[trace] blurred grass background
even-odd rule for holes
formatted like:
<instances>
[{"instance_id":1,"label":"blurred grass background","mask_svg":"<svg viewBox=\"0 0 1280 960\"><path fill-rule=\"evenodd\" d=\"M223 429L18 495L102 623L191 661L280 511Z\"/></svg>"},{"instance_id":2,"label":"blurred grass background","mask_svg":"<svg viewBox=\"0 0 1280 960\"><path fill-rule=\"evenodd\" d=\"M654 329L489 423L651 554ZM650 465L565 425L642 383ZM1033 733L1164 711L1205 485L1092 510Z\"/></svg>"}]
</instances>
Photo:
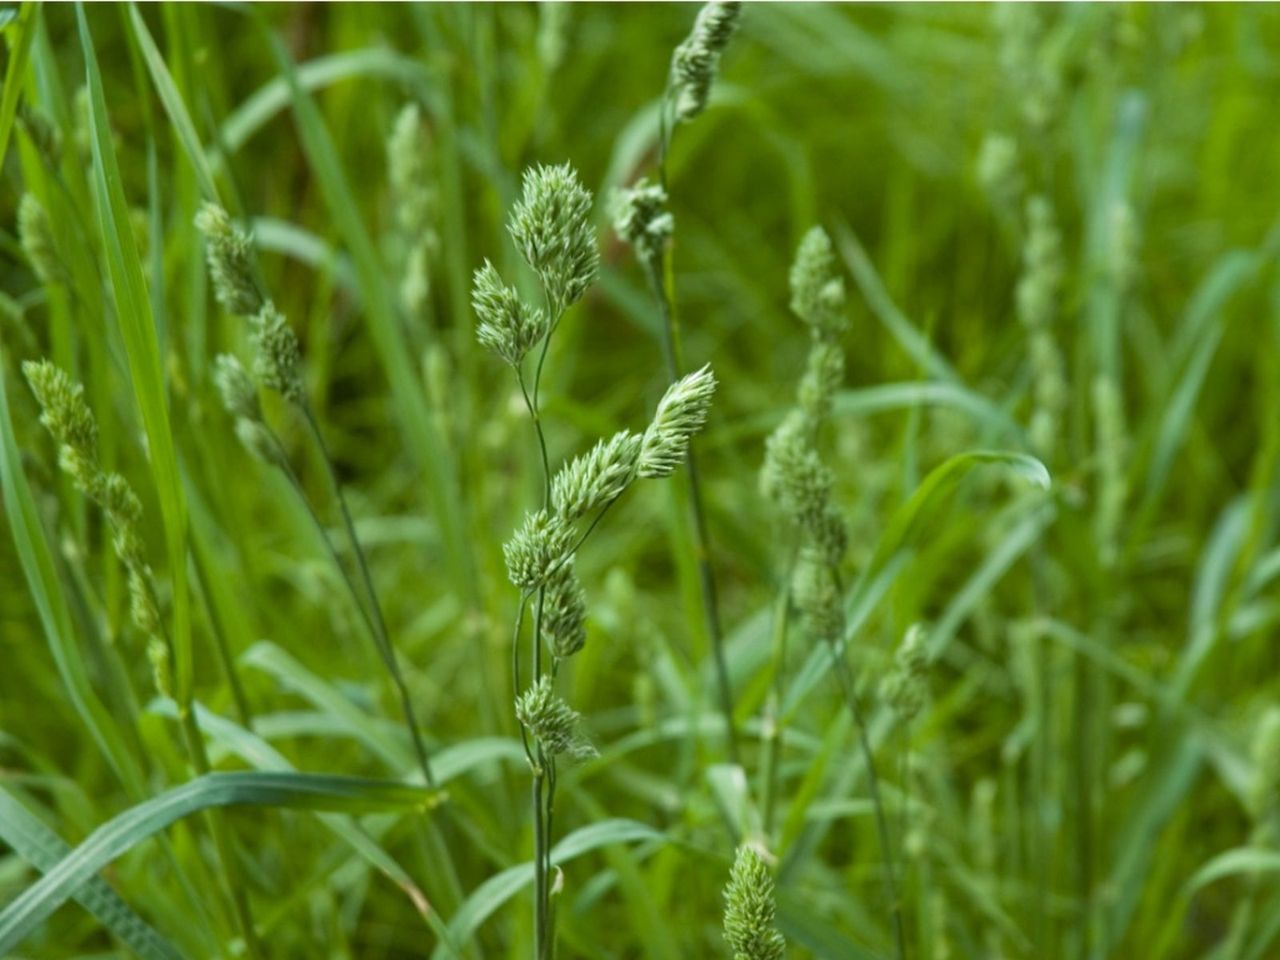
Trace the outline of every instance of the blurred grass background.
<instances>
[{"instance_id":1,"label":"blurred grass background","mask_svg":"<svg viewBox=\"0 0 1280 960\"><path fill-rule=\"evenodd\" d=\"M982 472L933 513L859 618L849 656L872 692L905 628L924 621L935 656L928 709L909 729L872 725L890 795L914 957L1274 956L1280 922L1275 804L1250 801L1280 759L1251 751L1263 711L1277 704L1277 459L1280 455L1275 104L1280 93L1280 13L1270 6L1072 4L1010 13L974 5L750 4L724 62L710 110L676 135L670 165L677 290L690 363L713 362L721 387L701 455L740 720L751 744L745 782L725 766L682 498L658 484L632 492L579 559L591 609L590 637L567 682L602 756L566 774L559 835L619 817L654 828L569 862L560 919L565 957L720 957L720 893L735 841L751 833L758 722L769 686L769 614L782 564L778 531L755 487L763 439L787 405L807 344L787 305L787 265L803 231L824 224L847 262L854 324L834 434L839 494L854 531L850 579L868 563L892 513L946 457L981 446L1026 452L1034 374L1014 301L1025 241L1021 209L984 188L978 159L992 135L1018 141L1023 185L1050 198L1062 228L1066 275L1054 336L1067 364L1068 400L1048 496ZM464 956L526 955L528 911L484 884L530 856L523 767L510 706L508 648L514 603L499 548L538 495L536 455L513 385L474 342L469 277L485 256L513 274L518 260L501 227L527 164L570 160L599 197L651 170L666 64L697 10L690 5L311 5L91 7L86 12L168 385L167 407L190 520L195 698L229 725L236 711L211 638L220 631L241 665L255 733L206 726L221 769L269 765L267 744L300 770L395 777L410 769L408 741L332 565L286 482L242 451L209 381L212 356L243 344L240 325L214 308L193 217L209 187L256 231L266 285L303 340L307 386L339 466L422 720L451 778L447 869L411 817L371 818L365 828L424 890L445 923L477 916ZM124 582L101 525L62 478L16 363L47 355L82 378L102 431L103 462L127 474L144 497L148 546L165 583L173 577L93 195L101 189L83 132L85 65L73 7L39 6L6 24L5 103L18 90L0 194L4 382L22 466L67 594L75 653L142 776L137 795L114 772L63 687L18 551L0 547L2 784L72 844L121 809L189 775L128 620ZM847 719L828 683L800 687L807 650L793 650L779 854L782 925L798 957L889 956L891 942L874 834ZM259 811L231 815L268 956L417 957L436 949L435 935L400 890L309 814ZM638 427L665 386L656 310L600 204L603 278L553 342L545 397L553 463L622 426ZM211 956L232 934L197 831L179 828L120 859L108 877L127 902L189 956ZM406 102L422 107L433 201L429 296L412 312L398 301L406 252L386 174L386 138ZM33 958L125 955L88 913L67 905L23 949ZM24 190L48 210L61 274L41 284L14 225ZM325 521L336 525L323 468L297 416L268 409ZM145 24L200 147L196 164L133 19ZM1120 436L1104 450L1092 391L1101 376L1120 390ZM16 894L35 874L12 852L0 862L0 887ZM1025 119L1041 81L1052 88L1046 121ZM1216 880L1197 872L1238 847Z\"/></svg>"}]
</instances>

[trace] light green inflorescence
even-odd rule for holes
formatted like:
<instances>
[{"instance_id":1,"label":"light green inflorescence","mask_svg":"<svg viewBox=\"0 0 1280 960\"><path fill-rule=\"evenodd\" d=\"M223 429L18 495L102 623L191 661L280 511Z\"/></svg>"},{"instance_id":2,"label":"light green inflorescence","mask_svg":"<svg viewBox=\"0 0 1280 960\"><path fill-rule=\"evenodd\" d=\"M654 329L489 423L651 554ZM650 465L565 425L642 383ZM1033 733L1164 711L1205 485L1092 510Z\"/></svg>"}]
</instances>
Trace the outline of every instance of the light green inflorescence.
<instances>
[{"instance_id":1,"label":"light green inflorescence","mask_svg":"<svg viewBox=\"0 0 1280 960\"><path fill-rule=\"evenodd\" d=\"M843 279L838 274L832 242L821 228L815 227L802 239L790 272L791 309L809 327L811 343L805 370L798 387L796 404L765 443L765 456L760 475L761 491L798 530L798 553L792 581L792 596L804 627L815 638L834 642L843 634L844 614L840 595L838 569L847 547L847 525L833 502L834 475L821 459L817 446L819 430L828 415L833 395L844 379L844 361L838 340L848 327Z\"/></svg>"},{"instance_id":2,"label":"light green inflorescence","mask_svg":"<svg viewBox=\"0 0 1280 960\"><path fill-rule=\"evenodd\" d=\"M84 398L83 386L72 380L67 373L48 361L23 363L23 372L42 411L40 420L59 445L59 464L80 492L101 508L112 536L113 549L126 569L130 599L130 617L135 627L145 638L158 690L168 696L171 690L170 649L162 625L153 573L145 558L145 551L139 530L142 513L141 502L126 479L119 474L103 471L98 460L96 422Z\"/></svg>"},{"instance_id":3,"label":"light green inflorescence","mask_svg":"<svg viewBox=\"0 0 1280 960\"><path fill-rule=\"evenodd\" d=\"M671 88L674 94L676 118L680 121L691 120L705 110L722 53L736 30L741 13L741 3L716 1L705 5L698 14L690 34L674 51L671 66Z\"/></svg>"},{"instance_id":4,"label":"light green inflorescence","mask_svg":"<svg viewBox=\"0 0 1280 960\"><path fill-rule=\"evenodd\" d=\"M724 936L733 952L734 960L782 960L785 954L785 940L775 926L774 884L767 866L760 855L753 847L745 845L738 849L728 884L725 889Z\"/></svg>"}]
</instances>

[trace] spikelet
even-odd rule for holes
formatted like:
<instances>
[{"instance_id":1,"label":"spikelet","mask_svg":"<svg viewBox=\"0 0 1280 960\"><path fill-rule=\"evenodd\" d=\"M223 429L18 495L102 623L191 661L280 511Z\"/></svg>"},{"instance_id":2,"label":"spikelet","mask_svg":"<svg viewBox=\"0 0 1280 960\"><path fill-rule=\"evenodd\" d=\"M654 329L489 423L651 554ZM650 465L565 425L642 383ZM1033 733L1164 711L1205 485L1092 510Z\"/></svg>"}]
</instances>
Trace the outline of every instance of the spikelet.
<instances>
[{"instance_id":1,"label":"spikelet","mask_svg":"<svg viewBox=\"0 0 1280 960\"><path fill-rule=\"evenodd\" d=\"M676 118L680 121L689 121L705 110L716 74L720 57L736 29L741 10L741 3L714 0L699 10L690 34L674 51L671 67L671 83L675 98Z\"/></svg>"},{"instance_id":2,"label":"spikelet","mask_svg":"<svg viewBox=\"0 0 1280 960\"><path fill-rule=\"evenodd\" d=\"M547 581L542 620L542 633L544 639L556 657L562 659L569 657L580 651L585 644L586 637L585 618L586 614L585 595L575 572L573 560L570 558L557 566Z\"/></svg>"},{"instance_id":3,"label":"spikelet","mask_svg":"<svg viewBox=\"0 0 1280 960\"><path fill-rule=\"evenodd\" d=\"M599 255L590 218L592 196L581 184L575 171L568 163L556 166L540 165L525 171L521 198L512 209L508 222L508 231L525 260L539 276L556 315L580 299L595 278L598 269Z\"/></svg>"},{"instance_id":4,"label":"spikelet","mask_svg":"<svg viewBox=\"0 0 1280 960\"><path fill-rule=\"evenodd\" d=\"M548 331L548 318L544 312L525 303L516 290L504 284L496 269L486 260L484 265L474 273L472 303L480 322L477 328L477 337L480 343L514 367L518 366L531 348L541 341Z\"/></svg>"},{"instance_id":5,"label":"spikelet","mask_svg":"<svg viewBox=\"0 0 1280 960\"><path fill-rule=\"evenodd\" d=\"M558 514L540 510L528 515L522 525L504 545L503 550L510 580L515 586L524 590L534 590L544 585L557 566L566 560L573 544L573 528Z\"/></svg>"},{"instance_id":6,"label":"spikelet","mask_svg":"<svg viewBox=\"0 0 1280 960\"><path fill-rule=\"evenodd\" d=\"M734 960L782 960L785 954L785 941L775 926L774 885L768 869L759 853L751 846L744 845L738 849L728 884L725 889L724 936L734 954Z\"/></svg>"},{"instance_id":7,"label":"spikelet","mask_svg":"<svg viewBox=\"0 0 1280 960\"><path fill-rule=\"evenodd\" d=\"M154 663L168 666L168 645L164 638L159 609L156 604L153 573L145 561L145 552L139 529L142 511L141 502L125 478L119 474L102 472L97 460L97 426L84 398L82 385L73 381L66 373L48 361L23 363L23 371L42 410L41 421L60 445L59 460L61 468L69 474L78 489L101 507L112 535L113 548L128 572L131 621L148 640L148 650ZM157 667L157 687L163 694L169 691L169 674Z\"/></svg>"},{"instance_id":8,"label":"spikelet","mask_svg":"<svg viewBox=\"0 0 1280 960\"><path fill-rule=\"evenodd\" d=\"M552 757L567 756L573 759L585 759L595 755L596 751L577 731L580 716L565 701L554 693L551 675L544 675L517 699L515 708L518 721L536 738L546 753Z\"/></svg>"},{"instance_id":9,"label":"spikelet","mask_svg":"<svg viewBox=\"0 0 1280 960\"><path fill-rule=\"evenodd\" d=\"M667 208L667 194L661 185L642 179L631 187L615 191L612 198L611 210L614 229L618 236L630 245L641 260L651 264L659 261L674 232L674 218Z\"/></svg>"},{"instance_id":10,"label":"spikelet","mask_svg":"<svg viewBox=\"0 0 1280 960\"><path fill-rule=\"evenodd\" d=\"M265 301L254 276L255 253L252 237L233 223L225 209L215 203L205 203L196 215L195 225L206 240L206 258L216 298L227 311L238 316L252 316L264 307Z\"/></svg>"},{"instance_id":11,"label":"spikelet","mask_svg":"<svg viewBox=\"0 0 1280 960\"><path fill-rule=\"evenodd\" d=\"M251 337L255 351L254 372L264 385L281 394L286 400L301 404L305 398L300 369L301 353L297 338L284 316L268 301L251 320Z\"/></svg>"},{"instance_id":12,"label":"spikelet","mask_svg":"<svg viewBox=\"0 0 1280 960\"><path fill-rule=\"evenodd\" d=\"M986 136L980 148L976 166L977 179L994 207L1004 212L1017 213L1025 186L1021 169L1017 140L1005 134L991 133Z\"/></svg>"},{"instance_id":13,"label":"spikelet","mask_svg":"<svg viewBox=\"0 0 1280 960\"><path fill-rule=\"evenodd\" d=\"M671 385L659 403L652 421L644 435L639 458L638 475L644 478L668 477L685 458L690 439L705 424L717 383L710 366L707 365Z\"/></svg>"},{"instance_id":14,"label":"spikelet","mask_svg":"<svg viewBox=\"0 0 1280 960\"><path fill-rule=\"evenodd\" d=\"M807 634L815 640L836 643L843 635L846 623L842 600L836 580L835 568L810 549L802 549L792 577L792 595L801 624Z\"/></svg>"},{"instance_id":15,"label":"spikelet","mask_svg":"<svg viewBox=\"0 0 1280 960\"><path fill-rule=\"evenodd\" d=\"M578 520L619 496L635 477L643 438L624 429L607 440L601 440L586 454L576 458L558 472L552 481L551 500L554 510L568 521Z\"/></svg>"},{"instance_id":16,"label":"spikelet","mask_svg":"<svg viewBox=\"0 0 1280 960\"><path fill-rule=\"evenodd\" d=\"M1043 456L1051 455L1056 444L1061 418L1067 402L1067 389L1061 353L1052 332L1061 291L1063 270L1060 234L1055 223L1052 205L1044 196L1035 195L1027 201L1027 238L1025 243L1023 272L1016 289L1016 301L1019 318L1028 331L1028 343L1033 381L1033 407L1030 434L1033 449Z\"/></svg>"},{"instance_id":17,"label":"spikelet","mask_svg":"<svg viewBox=\"0 0 1280 960\"><path fill-rule=\"evenodd\" d=\"M24 254L37 278L45 285L54 283L61 279L65 272L58 254L47 212L32 193L24 193L19 203L17 222L20 243Z\"/></svg>"},{"instance_id":18,"label":"spikelet","mask_svg":"<svg viewBox=\"0 0 1280 960\"><path fill-rule=\"evenodd\" d=\"M903 722L908 722L918 715L924 704L926 693L926 681L928 665L928 655L925 649L923 628L915 624L907 632L895 656L895 668L881 683L881 695Z\"/></svg>"},{"instance_id":19,"label":"spikelet","mask_svg":"<svg viewBox=\"0 0 1280 960\"><path fill-rule=\"evenodd\" d=\"M816 336L832 337L843 332L847 326L847 318L844 310L846 298L843 280L837 271L835 253L829 237L820 227L815 226L806 233L798 249L790 271L791 309L811 328Z\"/></svg>"},{"instance_id":20,"label":"spikelet","mask_svg":"<svg viewBox=\"0 0 1280 960\"><path fill-rule=\"evenodd\" d=\"M215 358L214 373L214 382L220 393L225 409L235 417L261 421L262 413L256 385L248 373L237 358L229 354L220 354Z\"/></svg>"}]
</instances>

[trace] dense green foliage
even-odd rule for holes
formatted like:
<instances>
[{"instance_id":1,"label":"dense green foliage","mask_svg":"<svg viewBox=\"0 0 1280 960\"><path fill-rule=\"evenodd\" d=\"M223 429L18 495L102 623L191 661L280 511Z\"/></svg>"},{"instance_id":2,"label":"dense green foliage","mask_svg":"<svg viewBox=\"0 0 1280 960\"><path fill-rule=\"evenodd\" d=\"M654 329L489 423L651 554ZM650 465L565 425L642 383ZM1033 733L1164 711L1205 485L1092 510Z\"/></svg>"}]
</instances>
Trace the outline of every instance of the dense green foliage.
<instances>
[{"instance_id":1,"label":"dense green foliage","mask_svg":"<svg viewBox=\"0 0 1280 960\"><path fill-rule=\"evenodd\" d=\"M866 6L747 4L740 21L691 5L28 5L0 8L0 526L0 954L25 957L525 958L535 951L535 920L564 958L805 957L1264 958L1280 954L1280 145L1280 10L1260 5ZM527 665L538 632L554 665L536 685ZM690 398L663 394L708 363Z\"/></svg>"}]
</instances>

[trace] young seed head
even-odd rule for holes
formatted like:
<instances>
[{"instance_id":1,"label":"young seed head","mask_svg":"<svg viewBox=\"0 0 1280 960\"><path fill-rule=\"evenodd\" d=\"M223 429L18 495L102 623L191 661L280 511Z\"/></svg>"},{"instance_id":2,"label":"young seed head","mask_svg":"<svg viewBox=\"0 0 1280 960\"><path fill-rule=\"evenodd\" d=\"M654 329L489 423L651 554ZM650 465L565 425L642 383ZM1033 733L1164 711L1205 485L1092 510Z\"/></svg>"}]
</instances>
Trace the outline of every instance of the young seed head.
<instances>
[{"instance_id":1,"label":"young seed head","mask_svg":"<svg viewBox=\"0 0 1280 960\"><path fill-rule=\"evenodd\" d=\"M700 10L690 34L674 51L671 67L671 79L676 98L676 116L679 121L691 120L705 110L716 73L720 56L735 31L741 11L741 3L713 0Z\"/></svg>"},{"instance_id":2,"label":"young seed head","mask_svg":"<svg viewBox=\"0 0 1280 960\"><path fill-rule=\"evenodd\" d=\"M84 398L84 388L63 371L46 360L36 361L27 360L22 366L22 371L41 409L40 421L60 445L63 457L93 465L97 459L97 424Z\"/></svg>"},{"instance_id":3,"label":"young seed head","mask_svg":"<svg viewBox=\"0 0 1280 960\"><path fill-rule=\"evenodd\" d=\"M829 237L820 227L814 226L804 237L798 249L790 271L791 309L812 328L815 335L834 337L846 328L844 283L837 270L834 249Z\"/></svg>"},{"instance_id":4,"label":"young seed head","mask_svg":"<svg viewBox=\"0 0 1280 960\"><path fill-rule=\"evenodd\" d=\"M232 416L256 421L261 420L262 413L256 385L236 356L228 354L219 354L215 359L214 380L222 399L224 407Z\"/></svg>"},{"instance_id":5,"label":"young seed head","mask_svg":"<svg viewBox=\"0 0 1280 960\"><path fill-rule=\"evenodd\" d=\"M585 618L586 614L585 595L575 572L572 557L556 567L547 582L542 622L543 637L556 657L562 659L572 656L582 649L586 640Z\"/></svg>"},{"instance_id":6,"label":"young seed head","mask_svg":"<svg viewBox=\"0 0 1280 960\"><path fill-rule=\"evenodd\" d=\"M674 231L674 218L666 208L667 194L661 185L642 179L632 187L614 191L611 204L613 225L617 234L633 248L642 261L653 263L660 259Z\"/></svg>"},{"instance_id":7,"label":"young seed head","mask_svg":"<svg viewBox=\"0 0 1280 960\"><path fill-rule=\"evenodd\" d=\"M659 403L652 422L644 433L638 464L638 476L645 478L668 477L685 458L690 440L705 424L716 385L716 381L710 366L706 366L688 375L670 386Z\"/></svg>"},{"instance_id":8,"label":"young seed head","mask_svg":"<svg viewBox=\"0 0 1280 960\"><path fill-rule=\"evenodd\" d=\"M429 229L433 197L427 164L428 150L428 136L419 105L410 103L401 108L387 142L387 170L397 219L400 229L411 236Z\"/></svg>"},{"instance_id":9,"label":"young seed head","mask_svg":"<svg viewBox=\"0 0 1280 960\"><path fill-rule=\"evenodd\" d=\"M472 303L480 322L477 328L477 337L481 344L491 350L514 367L518 366L530 349L542 340L548 329L548 318L544 312L525 303L516 290L504 284L500 276L490 262L486 260L484 266L474 273Z\"/></svg>"},{"instance_id":10,"label":"young seed head","mask_svg":"<svg viewBox=\"0 0 1280 960\"><path fill-rule=\"evenodd\" d=\"M782 960L785 954L785 941L775 927L774 885L768 869L759 853L752 846L744 845L738 849L725 892L724 936L734 953L734 960Z\"/></svg>"},{"instance_id":11,"label":"young seed head","mask_svg":"<svg viewBox=\"0 0 1280 960\"><path fill-rule=\"evenodd\" d=\"M255 350L255 373L264 385L276 391L289 401L301 404L305 398L300 369L301 350L297 339L285 317L268 301L252 319L252 340Z\"/></svg>"},{"instance_id":12,"label":"young seed head","mask_svg":"<svg viewBox=\"0 0 1280 960\"><path fill-rule=\"evenodd\" d=\"M558 472L552 481L551 502L556 512L569 521L578 520L619 496L635 477L643 438L624 429L607 440L601 440L586 454L576 458Z\"/></svg>"},{"instance_id":13,"label":"young seed head","mask_svg":"<svg viewBox=\"0 0 1280 960\"><path fill-rule=\"evenodd\" d=\"M845 625L844 610L833 567L821 556L809 549L802 549L793 577L792 590L795 605L805 630L814 640L837 642L843 634Z\"/></svg>"},{"instance_id":14,"label":"young seed head","mask_svg":"<svg viewBox=\"0 0 1280 960\"><path fill-rule=\"evenodd\" d=\"M895 668L885 679L881 685L881 695L903 721L910 721L920 712L925 702L928 664L928 656L924 643L923 628L917 624L908 630L895 656Z\"/></svg>"},{"instance_id":15,"label":"young seed head","mask_svg":"<svg viewBox=\"0 0 1280 960\"><path fill-rule=\"evenodd\" d=\"M534 735L547 753L553 756L566 755L575 759L584 759L595 755L596 750L576 732L579 716L565 701L554 693L551 675L543 675L537 683L526 690L516 701L515 709L518 721Z\"/></svg>"},{"instance_id":16,"label":"young seed head","mask_svg":"<svg viewBox=\"0 0 1280 960\"><path fill-rule=\"evenodd\" d=\"M24 192L19 203L17 222L20 244L29 264L41 283L48 285L60 279L64 273L58 254L47 212L34 195Z\"/></svg>"},{"instance_id":17,"label":"young seed head","mask_svg":"<svg viewBox=\"0 0 1280 960\"><path fill-rule=\"evenodd\" d=\"M844 380L845 372L844 353L837 345L825 340L818 340L813 343L808 356L806 368L797 390L797 400L805 415L815 424L825 420L829 413L832 399Z\"/></svg>"},{"instance_id":18,"label":"young seed head","mask_svg":"<svg viewBox=\"0 0 1280 960\"><path fill-rule=\"evenodd\" d=\"M206 259L217 299L228 312L240 316L254 316L264 305L264 299L254 277L254 247L252 237L233 224L226 210L214 203L205 203L195 217L195 225L206 240Z\"/></svg>"},{"instance_id":19,"label":"young seed head","mask_svg":"<svg viewBox=\"0 0 1280 960\"><path fill-rule=\"evenodd\" d=\"M556 315L581 298L594 279L598 268L599 255L590 218L592 196L580 183L576 173L567 163L556 166L537 166L525 172L521 197L512 210L508 222L508 231L523 257L540 277Z\"/></svg>"},{"instance_id":20,"label":"young seed head","mask_svg":"<svg viewBox=\"0 0 1280 960\"><path fill-rule=\"evenodd\" d=\"M504 545L503 550L511 582L520 589L530 591L542 586L558 565L566 560L573 545L574 533L571 525L558 513L549 513L544 509L528 515L522 525Z\"/></svg>"},{"instance_id":21,"label":"young seed head","mask_svg":"<svg viewBox=\"0 0 1280 960\"><path fill-rule=\"evenodd\" d=\"M127 480L118 473L103 474L97 486L98 494L97 499L106 515L112 533L114 551L129 570L141 569L145 564L144 548L139 531L142 511L141 503Z\"/></svg>"}]
</instances>

